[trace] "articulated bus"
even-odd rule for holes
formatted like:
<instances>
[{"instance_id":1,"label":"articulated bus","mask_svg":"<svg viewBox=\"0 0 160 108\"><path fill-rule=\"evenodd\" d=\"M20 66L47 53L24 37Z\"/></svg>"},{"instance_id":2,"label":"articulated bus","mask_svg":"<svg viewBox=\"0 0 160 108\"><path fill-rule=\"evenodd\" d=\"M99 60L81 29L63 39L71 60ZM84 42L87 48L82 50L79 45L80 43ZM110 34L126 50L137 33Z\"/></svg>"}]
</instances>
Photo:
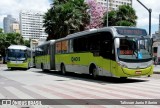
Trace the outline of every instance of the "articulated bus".
<instances>
[{"instance_id":1,"label":"articulated bus","mask_svg":"<svg viewBox=\"0 0 160 108\"><path fill-rule=\"evenodd\" d=\"M31 67L32 63L31 58L32 60L31 55L31 49L25 46L21 45L10 45L7 49L7 67L11 69L20 68L29 69Z\"/></svg>"},{"instance_id":2,"label":"articulated bus","mask_svg":"<svg viewBox=\"0 0 160 108\"><path fill-rule=\"evenodd\" d=\"M72 34L69 35L64 38L59 39L55 41L55 69L60 71L64 74L67 72L72 72L88 74L92 75L94 78L98 76L107 76L123 78L139 76L149 76L153 74L152 48L152 40L150 36L147 33L145 29L138 28L132 27L120 27L116 26L118 27L106 27L98 29L93 29L76 33Z\"/></svg>"},{"instance_id":3,"label":"articulated bus","mask_svg":"<svg viewBox=\"0 0 160 108\"><path fill-rule=\"evenodd\" d=\"M35 52L35 67L39 69L42 69L44 71L51 70L55 70L55 56L54 58L55 52L55 44L54 46L55 40L51 40L49 41L48 41L42 44L37 46Z\"/></svg>"}]
</instances>

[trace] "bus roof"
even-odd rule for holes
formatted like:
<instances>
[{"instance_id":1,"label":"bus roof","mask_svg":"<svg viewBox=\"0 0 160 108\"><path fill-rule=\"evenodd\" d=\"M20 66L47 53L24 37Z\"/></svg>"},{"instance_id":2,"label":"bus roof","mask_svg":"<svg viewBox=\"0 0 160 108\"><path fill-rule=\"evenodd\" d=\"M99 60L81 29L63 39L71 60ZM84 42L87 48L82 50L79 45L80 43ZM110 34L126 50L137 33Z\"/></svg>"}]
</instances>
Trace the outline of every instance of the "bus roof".
<instances>
[{"instance_id":1,"label":"bus roof","mask_svg":"<svg viewBox=\"0 0 160 108\"><path fill-rule=\"evenodd\" d=\"M26 46L20 45L11 45L7 48L10 49L18 49L23 50L30 49Z\"/></svg>"},{"instance_id":2,"label":"bus roof","mask_svg":"<svg viewBox=\"0 0 160 108\"><path fill-rule=\"evenodd\" d=\"M103 32L107 32L107 31L111 33L114 37L123 37L131 35L132 36L147 36L147 33L145 29L135 27L121 26L112 26L108 27L105 27L97 29L92 29L79 32L67 35L66 37L58 39L57 41L63 40L66 39L75 38L81 36L90 34L94 33Z\"/></svg>"},{"instance_id":3,"label":"bus roof","mask_svg":"<svg viewBox=\"0 0 160 108\"><path fill-rule=\"evenodd\" d=\"M37 46L37 47L44 46L49 44L50 45L54 44L55 40L50 40L48 41L47 41Z\"/></svg>"}]
</instances>

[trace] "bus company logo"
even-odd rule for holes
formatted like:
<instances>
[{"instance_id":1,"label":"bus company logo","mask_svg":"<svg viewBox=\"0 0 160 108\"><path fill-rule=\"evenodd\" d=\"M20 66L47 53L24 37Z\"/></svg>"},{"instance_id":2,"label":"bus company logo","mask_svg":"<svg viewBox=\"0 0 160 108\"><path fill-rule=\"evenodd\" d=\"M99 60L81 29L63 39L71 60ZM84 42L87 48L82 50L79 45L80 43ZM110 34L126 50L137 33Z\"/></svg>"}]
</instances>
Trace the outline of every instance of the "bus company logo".
<instances>
[{"instance_id":1,"label":"bus company logo","mask_svg":"<svg viewBox=\"0 0 160 108\"><path fill-rule=\"evenodd\" d=\"M76 61L80 61L80 57L71 57L71 61L74 62Z\"/></svg>"}]
</instances>

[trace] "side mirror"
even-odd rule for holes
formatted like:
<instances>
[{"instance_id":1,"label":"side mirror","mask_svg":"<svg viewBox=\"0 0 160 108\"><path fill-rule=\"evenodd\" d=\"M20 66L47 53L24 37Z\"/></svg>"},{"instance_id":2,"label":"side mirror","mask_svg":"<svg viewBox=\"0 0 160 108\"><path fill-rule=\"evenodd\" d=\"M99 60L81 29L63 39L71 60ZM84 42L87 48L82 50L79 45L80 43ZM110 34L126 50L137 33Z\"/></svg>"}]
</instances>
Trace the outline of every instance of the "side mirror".
<instances>
[{"instance_id":1,"label":"side mirror","mask_svg":"<svg viewBox=\"0 0 160 108\"><path fill-rule=\"evenodd\" d=\"M118 48L120 47L120 39L119 38L115 38L115 47Z\"/></svg>"}]
</instances>

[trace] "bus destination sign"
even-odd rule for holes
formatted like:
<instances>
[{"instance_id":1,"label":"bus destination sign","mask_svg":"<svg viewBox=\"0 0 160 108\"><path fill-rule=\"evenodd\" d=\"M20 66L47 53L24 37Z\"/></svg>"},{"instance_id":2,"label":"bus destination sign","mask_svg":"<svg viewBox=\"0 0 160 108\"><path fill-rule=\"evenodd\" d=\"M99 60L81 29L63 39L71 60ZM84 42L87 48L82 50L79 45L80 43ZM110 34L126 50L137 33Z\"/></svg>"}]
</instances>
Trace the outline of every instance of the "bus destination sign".
<instances>
[{"instance_id":1,"label":"bus destination sign","mask_svg":"<svg viewBox=\"0 0 160 108\"><path fill-rule=\"evenodd\" d=\"M147 34L146 30L142 29L134 28L121 28L117 27L116 30L117 28L117 33L121 35L126 35L126 36L130 35L137 36L146 36Z\"/></svg>"}]
</instances>

